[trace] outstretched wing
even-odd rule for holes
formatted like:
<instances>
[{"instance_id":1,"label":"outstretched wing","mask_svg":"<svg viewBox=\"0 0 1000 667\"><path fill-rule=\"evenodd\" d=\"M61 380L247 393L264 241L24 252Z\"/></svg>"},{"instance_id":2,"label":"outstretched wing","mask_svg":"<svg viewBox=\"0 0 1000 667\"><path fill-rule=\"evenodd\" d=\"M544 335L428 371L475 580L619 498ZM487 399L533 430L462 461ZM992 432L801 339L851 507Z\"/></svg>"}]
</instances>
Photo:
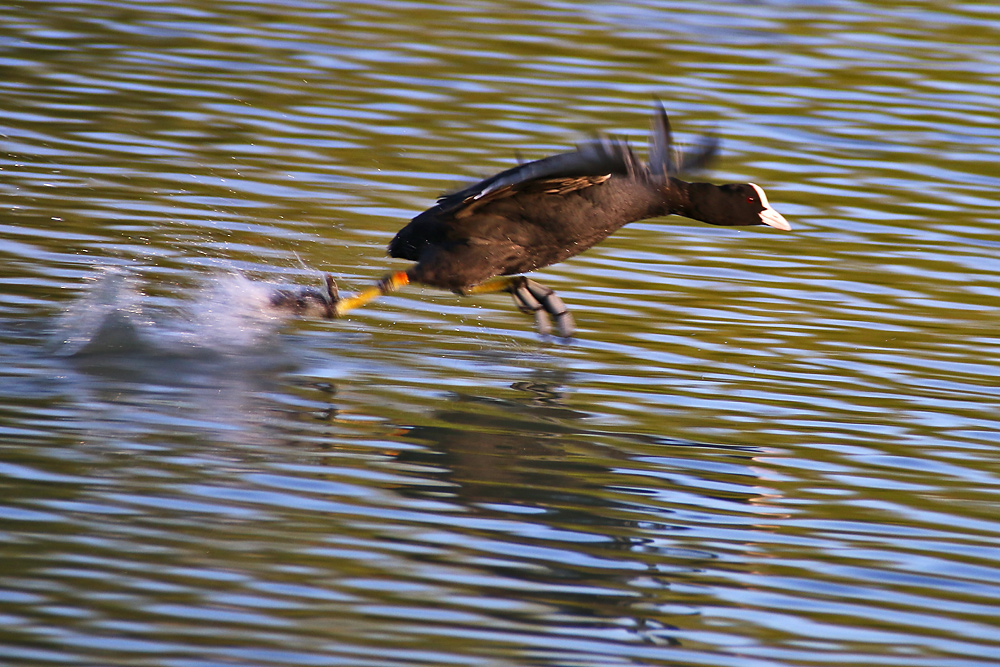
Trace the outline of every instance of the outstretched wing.
<instances>
[{"instance_id":1,"label":"outstretched wing","mask_svg":"<svg viewBox=\"0 0 1000 667\"><path fill-rule=\"evenodd\" d=\"M437 215L450 213L461 218L461 209L481 205L485 202L538 186L548 186L555 192L566 192L600 182L613 174L635 176L644 170L644 166L624 141L603 138L581 145L574 151L545 158L514 167L456 192L444 195L438 200Z\"/></svg>"},{"instance_id":2,"label":"outstretched wing","mask_svg":"<svg viewBox=\"0 0 1000 667\"><path fill-rule=\"evenodd\" d=\"M678 173L684 174L696 172L708 168L718 155L720 144L718 138L711 136L708 136L699 138L698 143L681 153L679 162Z\"/></svg>"},{"instance_id":3,"label":"outstretched wing","mask_svg":"<svg viewBox=\"0 0 1000 667\"><path fill-rule=\"evenodd\" d=\"M524 193L566 194L591 188L617 175L638 180L663 180L683 172L704 168L716 154L717 144L714 139L704 140L689 153L679 156L673 147L669 122L661 104L657 103L653 117L648 166L639 159L626 141L603 137L580 145L573 151L519 165L457 191L440 197L437 204L414 218L393 238L388 247L389 256L419 261L423 249L448 242L467 220L492 202Z\"/></svg>"},{"instance_id":4,"label":"outstretched wing","mask_svg":"<svg viewBox=\"0 0 1000 667\"><path fill-rule=\"evenodd\" d=\"M388 247L388 254L393 257L418 261L423 249L445 242L454 226L490 202L524 192L534 190L556 194L564 194L600 184L615 174L637 177L645 172L645 167L625 142L603 138L580 145L576 150L516 166L456 192L441 196L437 204L414 218L393 238Z\"/></svg>"},{"instance_id":5,"label":"outstretched wing","mask_svg":"<svg viewBox=\"0 0 1000 667\"><path fill-rule=\"evenodd\" d=\"M672 142L672 135L669 120L661 103L657 100L651 123L651 132L649 146L649 169L652 174L659 178L676 175L678 171L675 152Z\"/></svg>"},{"instance_id":6,"label":"outstretched wing","mask_svg":"<svg viewBox=\"0 0 1000 667\"><path fill-rule=\"evenodd\" d=\"M715 137L702 137L695 146L684 152L677 150L673 145L670 124L662 104L657 100L651 123L651 132L649 148L649 172L654 176L660 178L698 171L707 168L717 155L719 144Z\"/></svg>"}]
</instances>

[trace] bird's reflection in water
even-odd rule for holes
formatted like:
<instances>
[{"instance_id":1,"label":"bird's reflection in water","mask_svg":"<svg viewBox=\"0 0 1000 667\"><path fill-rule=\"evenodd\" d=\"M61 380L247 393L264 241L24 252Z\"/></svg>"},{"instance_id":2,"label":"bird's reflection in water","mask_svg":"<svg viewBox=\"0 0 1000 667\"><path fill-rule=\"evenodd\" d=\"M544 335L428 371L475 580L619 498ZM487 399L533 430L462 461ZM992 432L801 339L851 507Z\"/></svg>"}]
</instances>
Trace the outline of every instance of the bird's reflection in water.
<instances>
[{"instance_id":1,"label":"bird's reflection in water","mask_svg":"<svg viewBox=\"0 0 1000 667\"><path fill-rule=\"evenodd\" d=\"M502 389L453 391L435 405L424 400L399 408L393 422L377 405L378 392L369 381L353 387L350 379L333 382L304 381L293 391L275 363L280 356L271 319L242 319L245 307L232 314L245 330L213 333L212 326L192 317L178 322L158 320L129 304L127 280L82 306L72 327L58 330L76 373L79 400L97 411L88 428L112 430L131 423L135 439L157 441L186 427L198 433L232 434L243 458L254 450L270 457L302 447L301 442L344 449L355 436L368 458L373 440L388 443L384 459L405 474L395 477L390 490L401 498L444 500L454 508L432 518L451 539L447 551L416 549L412 557L468 567L505 583L499 590L476 588L466 594L517 597L534 605L512 604L512 621L521 613L571 633L628 632L640 643L675 644L676 615L694 613L698 606L672 592L677 581L720 567L713 540L697 536L712 528L687 510L724 503L751 508L760 495L752 491L720 492L712 467L680 468L677 460L720 461L752 479L756 449L698 443L598 428L599 419L572 396L573 374L540 361ZM398 364L366 361L365 372L384 380L399 372ZM421 529L392 537L424 548ZM343 416L363 406L371 419L344 420ZM106 348L109 342L134 346L126 355ZM348 343L335 360L349 365ZM373 431L367 440L359 435L365 428ZM392 442L408 445L392 451ZM197 307L219 302L208 298Z\"/></svg>"},{"instance_id":2,"label":"bird's reflection in water","mask_svg":"<svg viewBox=\"0 0 1000 667\"><path fill-rule=\"evenodd\" d=\"M496 576L517 579L529 598L537 585L537 603L556 607L549 622L585 633L627 629L640 642L661 645L677 645L668 617L655 611L669 605L684 607L670 589L677 580L716 566L719 555L696 539L693 546L681 537L690 527L671 516L675 511L655 499L674 491L663 477L637 477L636 450L661 449L665 456L676 456L685 449L720 447L640 435L604 432L586 425L592 415L570 406L565 399L568 374L552 370L512 385L513 395L501 398L454 393L448 406L435 412L428 423L405 428L402 438L425 446L400 452L397 459L435 473L433 481L398 489L404 495L429 498L449 497L471 513L504 526L505 536L483 534L456 548L468 551L467 557ZM751 464L752 448L723 446L729 459ZM750 504L750 496L738 500ZM563 588L553 592L554 582Z\"/></svg>"}]
</instances>

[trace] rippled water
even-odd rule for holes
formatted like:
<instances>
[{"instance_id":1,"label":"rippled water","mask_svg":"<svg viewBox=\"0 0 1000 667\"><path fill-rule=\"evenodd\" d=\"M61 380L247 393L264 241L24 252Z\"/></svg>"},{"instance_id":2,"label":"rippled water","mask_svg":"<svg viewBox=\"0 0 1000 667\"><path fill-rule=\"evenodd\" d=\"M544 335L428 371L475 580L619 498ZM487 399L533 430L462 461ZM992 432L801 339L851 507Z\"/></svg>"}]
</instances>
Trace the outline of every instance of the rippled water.
<instances>
[{"instance_id":1,"label":"rippled water","mask_svg":"<svg viewBox=\"0 0 1000 667\"><path fill-rule=\"evenodd\" d=\"M998 390L1000 123L1000 12L989 3L882 2L642 3L136 3L98 1L19 3L0 12L0 453L0 663L23 665L721 665L738 667L845 664L964 667L1000 664L1000 400ZM271 284L317 285L326 270L347 290L364 288L400 262L384 258L384 245L403 223L457 183L564 149L598 129L644 141L652 98L663 99L681 139L716 133L724 146L713 180L760 182L795 231L714 228L678 218L635 223L583 256L539 273L572 307L581 333L571 345L543 342L505 296L462 297L411 287L336 322L280 318L262 305Z\"/></svg>"}]
</instances>

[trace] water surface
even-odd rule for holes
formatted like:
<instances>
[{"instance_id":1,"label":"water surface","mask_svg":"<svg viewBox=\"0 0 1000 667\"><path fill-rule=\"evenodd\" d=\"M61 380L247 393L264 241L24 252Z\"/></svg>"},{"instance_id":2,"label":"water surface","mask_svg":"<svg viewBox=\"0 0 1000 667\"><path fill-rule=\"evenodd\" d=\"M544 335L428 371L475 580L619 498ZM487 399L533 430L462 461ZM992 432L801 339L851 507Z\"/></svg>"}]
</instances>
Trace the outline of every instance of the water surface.
<instances>
[{"instance_id":1,"label":"water surface","mask_svg":"<svg viewBox=\"0 0 1000 667\"><path fill-rule=\"evenodd\" d=\"M0 505L0 661L21 665L717 665L740 667L846 664L967 667L1000 664L1000 549L996 303L1000 294L996 192L1000 189L1000 14L987 3L590 3L137 3L96 1L19 3L0 16ZM270 285L316 285L328 270L345 290L362 289L401 263L384 257L384 246L402 224L456 184L566 148L600 129L644 142L652 98L662 98L682 142L711 132L724 142L712 180L759 182L795 231L714 228L677 218L637 222L583 256L538 273L574 309L580 336L569 345L540 339L504 295L467 298L411 287L336 322L279 318L261 305Z\"/></svg>"}]
</instances>

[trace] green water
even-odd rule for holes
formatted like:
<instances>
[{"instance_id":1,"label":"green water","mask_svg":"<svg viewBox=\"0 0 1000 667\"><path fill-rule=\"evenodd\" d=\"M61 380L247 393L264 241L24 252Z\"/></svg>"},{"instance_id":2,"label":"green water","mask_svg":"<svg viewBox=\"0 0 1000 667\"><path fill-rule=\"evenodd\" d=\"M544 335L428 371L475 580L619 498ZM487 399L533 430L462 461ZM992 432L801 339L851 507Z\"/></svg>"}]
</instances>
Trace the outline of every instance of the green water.
<instances>
[{"instance_id":1,"label":"green water","mask_svg":"<svg viewBox=\"0 0 1000 667\"><path fill-rule=\"evenodd\" d=\"M720 665L728 667L871 664L905 667L975 667L1000 664L1000 462L997 193L1000 188L1000 12L988 3L455 3L94 2L20 2L0 14L0 662L15 665L375 665ZM758 182L794 230L724 229L672 217L633 224L586 254L536 274L572 308L580 334L568 345L542 340L504 295L466 298L411 286L339 321L273 321L255 311L255 284L315 284L326 270L349 292L407 264L383 256L391 235L447 189L605 131L645 142L652 99L662 98L681 142L715 133L723 146L712 180ZM103 307L131 320L143 344L66 357L59 336L99 320ZM128 287L97 297L111 267L128 276Z\"/></svg>"}]
</instances>

